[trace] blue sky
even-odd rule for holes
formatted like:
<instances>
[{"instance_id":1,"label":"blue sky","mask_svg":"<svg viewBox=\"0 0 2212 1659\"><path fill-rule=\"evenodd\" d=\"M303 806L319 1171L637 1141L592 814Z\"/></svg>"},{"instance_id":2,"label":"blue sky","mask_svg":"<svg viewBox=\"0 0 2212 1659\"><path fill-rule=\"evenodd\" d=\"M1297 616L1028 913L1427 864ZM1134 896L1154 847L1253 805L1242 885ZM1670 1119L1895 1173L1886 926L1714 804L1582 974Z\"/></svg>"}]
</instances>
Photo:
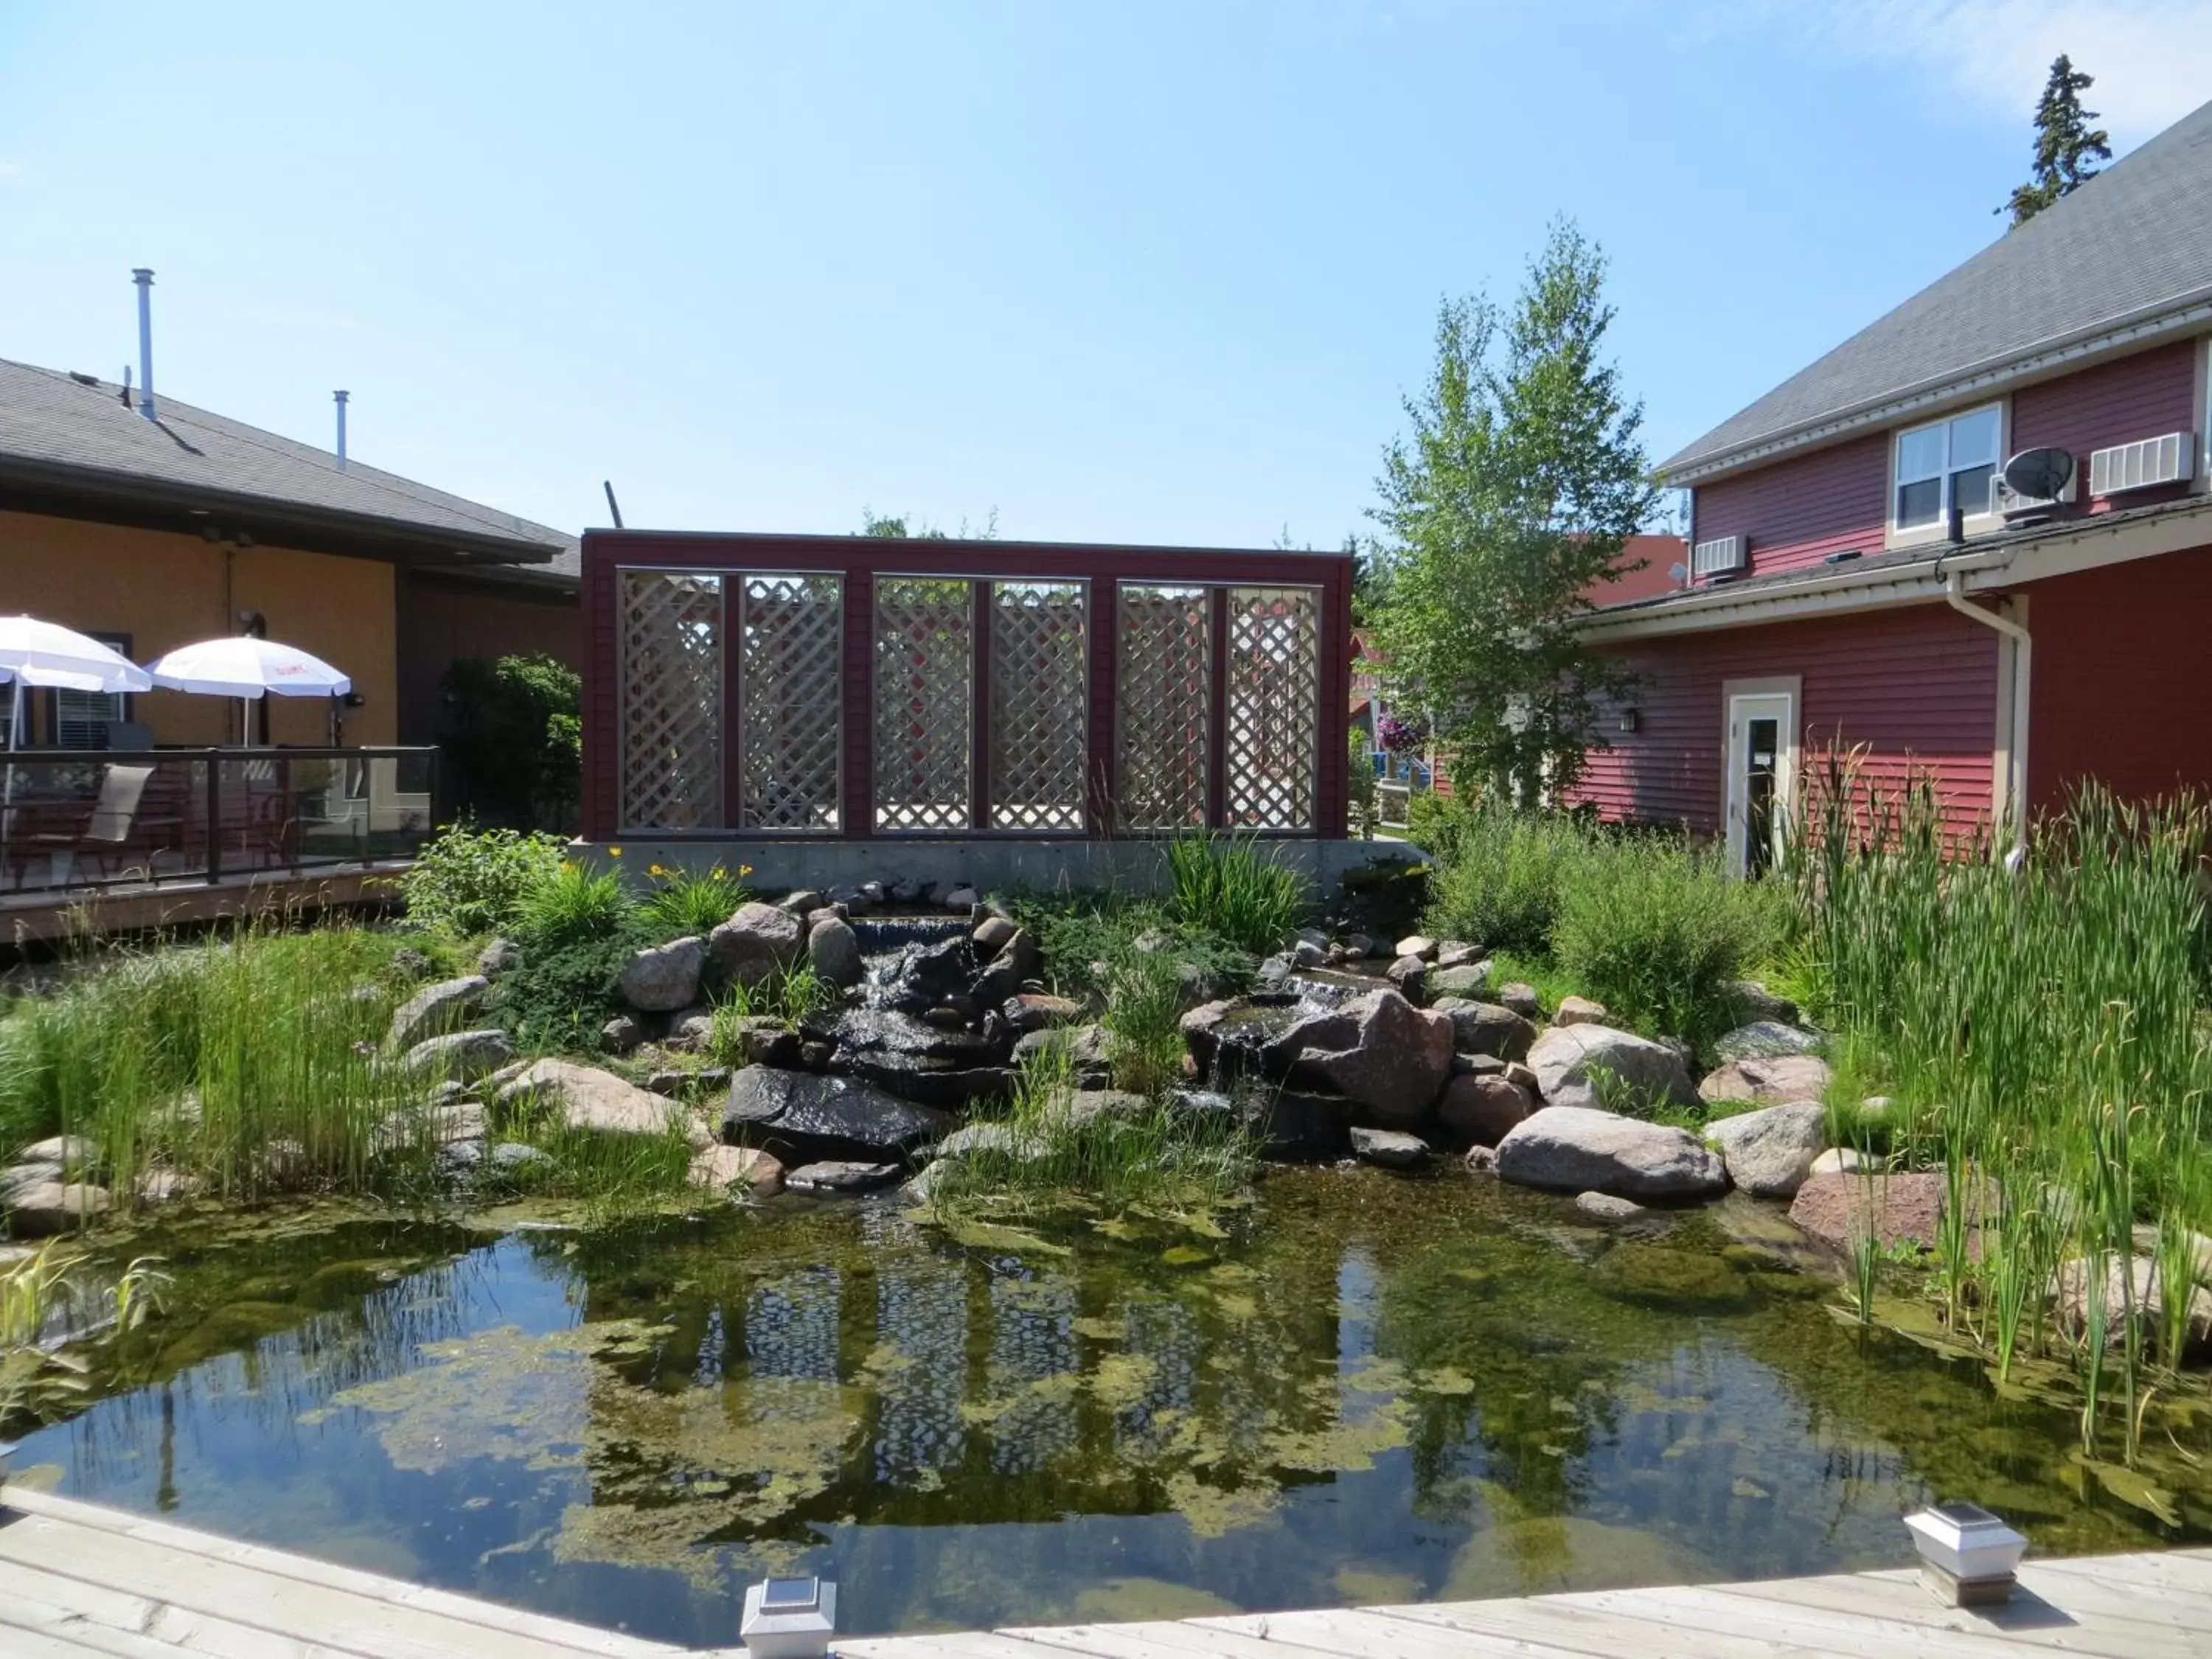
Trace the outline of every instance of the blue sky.
<instances>
[{"instance_id":1,"label":"blue sky","mask_svg":"<svg viewBox=\"0 0 2212 1659\"><path fill-rule=\"evenodd\" d=\"M2030 111L2051 56L2072 51L2123 151L2212 94L2212 0L1812 0L1343 4L1312 0L577 4L109 4L99 0L7 0L0 7L0 356L114 376L136 350L130 267L156 269L156 389L313 442L330 441L331 388L349 387L357 457L571 530L605 521L599 481L611 477L633 526L845 532L872 506L953 528L995 511L1005 535L1226 544L1335 541L1362 525L1379 453L1425 368L1437 299L1484 286L1506 296L1554 215L1572 215L1613 257L1617 354L1658 457L1688 441L1999 234L1991 210L2025 172Z\"/></svg>"}]
</instances>

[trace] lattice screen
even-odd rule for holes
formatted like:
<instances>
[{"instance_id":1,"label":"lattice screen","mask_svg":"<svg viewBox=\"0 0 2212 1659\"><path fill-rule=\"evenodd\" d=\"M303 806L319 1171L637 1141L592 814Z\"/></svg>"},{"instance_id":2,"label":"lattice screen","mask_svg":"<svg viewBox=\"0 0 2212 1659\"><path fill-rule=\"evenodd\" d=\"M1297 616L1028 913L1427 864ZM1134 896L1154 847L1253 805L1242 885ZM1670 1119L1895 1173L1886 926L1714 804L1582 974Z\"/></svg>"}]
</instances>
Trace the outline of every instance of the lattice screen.
<instances>
[{"instance_id":1,"label":"lattice screen","mask_svg":"<svg viewBox=\"0 0 2212 1659\"><path fill-rule=\"evenodd\" d=\"M741 826L745 829L830 831L839 827L842 699L842 582L832 575L749 574L743 578L743 619L740 661Z\"/></svg>"},{"instance_id":2,"label":"lattice screen","mask_svg":"<svg viewBox=\"0 0 2212 1659\"><path fill-rule=\"evenodd\" d=\"M1260 829L1310 829L1315 822L1319 732L1318 590L1301 588L1231 588L1227 638L1224 815L1231 826Z\"/></svg>"},{"instance_id":3,"label":"lattice screen","mask_svg":"<svg viewBox=\"0 0 2212 1659\"><path fill-rule=\"evenodd\" d=\"M689 830L720 827L722 823L722 761L723 601L721 576L712 574L631 570L621 572L621 760L620 823L625 830Z\"/></svg>"},{"instance_id":4,"label":"lattice screen","mask_svg":"<svg viewBox=\"0 0 2212 1659\"><path fill-rule=\"evenodd\" d=\"M1122 583L1119 588L1117 765L1120 826L1130 830L1170 830L1202 826L1205 823L1211 708L1211 630L1207 589Z\"/></svg>"},{"instance_id":5,"label":"lattice screen","mask_svg":"<svg viewBox=\"0 0 2212 1659\"><path fill-rule=\"evenodd\" d=\"M990 828L1080 830L1085 823L1087 711L1085 590L1081 583L1002 582L993 585L989 739Z\"/></svg>"},{"instance_id":6,"label":"lattice screen","mask_svg":"<svg viewBox=\"0 0 2212 1659\"><path fill-rule=\"evenodd\" d=\"M966 829L970 822L973 599L969 581L886 577L876 582L875 730L873 796L877 826L887 830Z\"/></svg>"}]
</instances>

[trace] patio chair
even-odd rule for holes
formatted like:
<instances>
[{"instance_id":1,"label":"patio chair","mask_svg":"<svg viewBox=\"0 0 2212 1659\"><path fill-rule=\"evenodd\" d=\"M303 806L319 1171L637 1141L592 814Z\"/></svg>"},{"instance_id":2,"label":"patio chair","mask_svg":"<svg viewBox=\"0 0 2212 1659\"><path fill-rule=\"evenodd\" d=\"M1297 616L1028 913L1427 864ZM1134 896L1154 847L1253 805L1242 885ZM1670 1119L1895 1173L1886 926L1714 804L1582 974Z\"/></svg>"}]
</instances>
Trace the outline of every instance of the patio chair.
<instances>
[{"instance_id":1,"label":"patio chair","mask_svg":"<svg viewBox=\"0 0 2212 1659\"><path fill-rule=\"evenodd\" d=\"M112 873L116 861L131 848L148 787L155 772L153 766L110 764L101 768L100 786L82 826L70 831L39 831L11 838L9 848L15 869L15 885L21 887L27 864L34 856L54 860L65 854L71 859L96 861L102 877Z\"/></svg>"}]
</instances>

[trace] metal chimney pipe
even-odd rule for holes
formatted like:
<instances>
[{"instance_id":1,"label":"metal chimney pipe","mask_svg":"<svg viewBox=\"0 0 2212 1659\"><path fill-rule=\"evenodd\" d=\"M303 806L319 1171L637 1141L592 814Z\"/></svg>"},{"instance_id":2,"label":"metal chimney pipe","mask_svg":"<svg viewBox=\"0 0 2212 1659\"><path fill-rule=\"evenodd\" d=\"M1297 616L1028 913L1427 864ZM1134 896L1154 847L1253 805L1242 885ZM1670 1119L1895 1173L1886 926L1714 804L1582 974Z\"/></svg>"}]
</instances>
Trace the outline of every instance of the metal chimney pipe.
<instances>
[{"instance_id":1,"label":"metal chimney pipe","mask_svg":"<svg viewBox=\"0 0 2212 1659\"><path fill-rule=\"evenodd\" d=\"M333 392L336 410L336 454L338 469L344 470L347 460L347 410L349 395L348 391L342 389Z\"/></svg>"},{"instance_id":2,"label":"metal chimney pipe","mask_svg":"<svg viewBox=\"0 0 2212 1659\"><path fill-rule=\"evenodd\" d=\"M137 297L140 353L140 395L139 411L149 422L156 420L152 362L152 337L150 292L155 273L149 268L135 268L132 273L138 293Z\"/></svg>"}]
</instances>

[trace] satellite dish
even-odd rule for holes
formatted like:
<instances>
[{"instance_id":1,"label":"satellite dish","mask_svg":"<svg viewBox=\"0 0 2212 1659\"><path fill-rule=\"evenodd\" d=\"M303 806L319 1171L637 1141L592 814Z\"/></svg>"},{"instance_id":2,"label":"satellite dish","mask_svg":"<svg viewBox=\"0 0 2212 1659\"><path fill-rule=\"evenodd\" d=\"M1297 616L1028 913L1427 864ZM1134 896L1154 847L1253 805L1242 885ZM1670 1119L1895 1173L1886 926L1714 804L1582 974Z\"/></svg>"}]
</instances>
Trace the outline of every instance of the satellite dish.
<instances>
[{"instance_id":1,"label":"satellite dish","mask_svg":"<svg viewBox=\"0 0 2212 1659\"><path fill-rule=\"evenodd\" d=\"M1680 584L1686 583L1690 574L1687 567L1684 563L1677 562L1670 567L1669 574L1672 580Z\"/></svg>"},{"instance_id":2,"label":"satellite dish","mask_svg":"<svg viewBox=\"0 0 2212 1659\"><path fill-rule=\"evenodd\" d=\"M2018 496L2032 500L2055 500L2063 495L2074 477L2075 458L2068 449L2057 447L2039 447L2025 450L2008 459L2002 471L2005 485Z\"/></svg>"}]
</instances>

